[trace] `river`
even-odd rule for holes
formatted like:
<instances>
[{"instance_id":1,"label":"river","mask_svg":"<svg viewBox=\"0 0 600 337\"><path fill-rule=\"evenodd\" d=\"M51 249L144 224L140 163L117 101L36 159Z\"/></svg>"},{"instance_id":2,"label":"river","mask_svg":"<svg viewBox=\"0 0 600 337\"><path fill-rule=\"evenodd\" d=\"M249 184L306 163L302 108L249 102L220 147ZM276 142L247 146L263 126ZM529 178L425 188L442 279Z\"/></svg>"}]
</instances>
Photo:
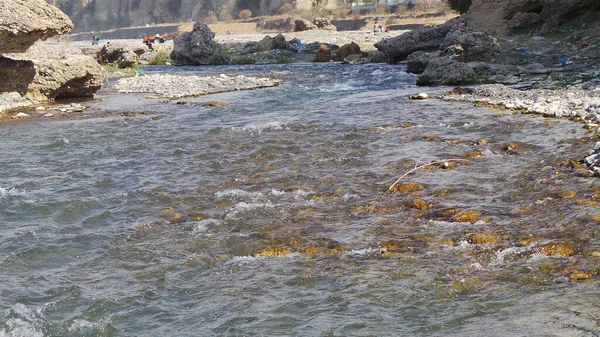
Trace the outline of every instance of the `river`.
<instances>
[{"instance_id":1,"label":"river","mask_svg":"<svg viewBox=\"0 0 600 337\"><path fill-rule=\"evenodd\" d=\"M235 92L173 101L145 99L144 95L113 94L108 87L99 93L84 116L65 119L33 119L0 123L0 336L565 336L600 336L600 291L597 270L600 265L598 178L581 178L560 162L583 157L590 148L588 132L578 123L437 100L409 100L406 96L421 91L402 66L384 65L297 64L229 67L149 67L145 71L184 74L243 74L282 78L286 83L276 88ZM395 180L419 164L442 160L447 163L414 171L402 179L397 193L384 193ZM226 101L227 107L205 107L207 101ZM472 214L472 219L461 219L455 214ZM427 89L440 93L448 88Z\"/></svg>"}]
</instances>

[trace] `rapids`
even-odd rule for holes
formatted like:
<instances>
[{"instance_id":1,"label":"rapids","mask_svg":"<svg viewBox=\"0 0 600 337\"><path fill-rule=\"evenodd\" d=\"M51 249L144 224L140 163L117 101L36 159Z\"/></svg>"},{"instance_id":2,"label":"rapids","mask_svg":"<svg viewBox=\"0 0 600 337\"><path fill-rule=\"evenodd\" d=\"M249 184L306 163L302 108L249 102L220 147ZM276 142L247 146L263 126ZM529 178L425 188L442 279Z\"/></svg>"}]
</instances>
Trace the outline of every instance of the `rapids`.
<instances>
[{"instance_id":1,"label":"rapids","mask_svg":"<svg viewBox=\"0 0 600 337\"><path fill-rule=\"evenodd\" d=\"M407 96L420 91L402 66L381 65L299 64L228 67L146 68L147 72L187 74L240 74L282 78L286 83L276 88L235 92L174 101L145 99L144 95L114 94L108 85L90 105L87 115L64 119L33 119L0 123L0 336L571 336L598 336L600 332L600 291L597 273L600 261L599 208L600 188L595 178L580 178L563 161L582 158L590 148L588 132L578 123L436 100L407 100ZM384 193L396 179L419 164L446 159L449 165L418 170L403 178L396 193ZM207 101L226 101L227 107L203 107ZM475 211L466 221L456 216L467 210Z\"/></svg>"}]
</instances>

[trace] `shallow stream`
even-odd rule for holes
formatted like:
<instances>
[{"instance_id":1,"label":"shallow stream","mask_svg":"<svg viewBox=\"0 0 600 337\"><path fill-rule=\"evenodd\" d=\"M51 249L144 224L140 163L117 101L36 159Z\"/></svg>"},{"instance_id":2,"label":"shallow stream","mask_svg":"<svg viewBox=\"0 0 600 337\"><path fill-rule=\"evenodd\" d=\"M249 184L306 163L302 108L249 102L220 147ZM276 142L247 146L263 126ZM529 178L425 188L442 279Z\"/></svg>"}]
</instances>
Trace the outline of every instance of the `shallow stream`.
<instances>
[{"instance_id":1,"label":"shallow stream","mask_svg":"<svg viewBox=\"0 0 600 337\"><path fill-rule=\"evenodd\" d=\"M600 336L600 291L597 271L600 266L600 186L596 178L580 178L563 161L582 158L591 147L581 124L437 100L407 100L408 95L421 91L401 66L373 65L308 64L231 67L148 68L146 72L157 72L259 75L284 79L286 84L275 88L221 94L177 101L149 100L142 95L113 94L106 88L90 106L87 115L68 119L25 120L0 124L0 336ZM394 193L384 193L395 180L418 165L442 159L447 162L419 169L403 178ZM227 102L225 107L204 107L207 101Z\"/></svg>"}]
</instances>

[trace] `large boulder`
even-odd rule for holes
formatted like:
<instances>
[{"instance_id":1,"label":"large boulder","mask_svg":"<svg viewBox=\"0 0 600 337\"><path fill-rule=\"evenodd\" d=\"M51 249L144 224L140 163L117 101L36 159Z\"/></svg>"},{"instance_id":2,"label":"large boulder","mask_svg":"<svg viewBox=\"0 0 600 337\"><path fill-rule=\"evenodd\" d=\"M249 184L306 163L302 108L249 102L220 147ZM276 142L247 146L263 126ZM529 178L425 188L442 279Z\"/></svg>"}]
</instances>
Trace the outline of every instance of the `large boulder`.
<instances>
[{"instance_id":1,"label":"large boulder","mask_svg":"<svg viewBox=\"0 0 600 337\"><path fill-rule=\"evenodd\" d=\"M308 20L300 18L299 18L295 20L294 27L294 31L297 32L309 30L312 30L317 28L313 23Z\"/></svg>"},{"instance_id":2,"label":"large boulder","mask_svg":"<svg viewBox=\"0 0 600 337\"><path fill-rule=\"evenodd\" d=\"M475 83L484 76L488 76L490 72L489 66L483 62L476 62L466 63L457 61L451 58L440 57L430 60L426 68L417 79L417 85L431 86L432 85L462 85Z\"/></svg>"},{"instance_id":3,"label":"large boulder","mask_svg":"<svg viewBox=\"0 0 600 337\"><path fill-rule=\"evenodd\" d=\"M421 51L417 51L412 53L407 57L406 64L406 72L409 73L420 74L424 72L428 65L430 60L432 59L432 54Z\"/></svg>"},{"instance_id":4,"label":"large boulder","mask_svg":"<svg viewBox=\"0 0 600 337\"><path fill-rule=\"evenodd\" d=\"M330 21L329 19L325 18L315 18L312 22L317 28L318 29L325 30L336 31L337 29Z\"/></svg>"},{"instance_id":5,"label":"large boulder","mask_svg":"<svg viewBox=\"0 0 600 337\"><path fill-rule=\"evenodd\" d=\"M359 59L363 57L367 57L367 53L362 51L361 50L359 45L354 42L349 43L351 44L342 45L338 50L334 59L336 61L343 61L347 56L352 55L359 55Z\"/></svg>"},{"instance_id":6,"label":"large boulder","mask_svg":"<svg viewBox=\"0 0 600 337\"><path fill-rule=\"evenodd\" d=\"M100 51L100 60L102 60L102 63L112 63L116 64L120 68L126 68L138 63L139 61L139 56L143 54L147 50L141 45L137 48L132 48L131 45L126 44L122 43L106 43Z\"/></svg>"},{"instance_id":7,"label":"large boulder","mask_svg":"<svg viewBox=\"0 0 600 337\"><path fill-rule=\"evenodd\" d=\"M332 51L330 47L326 44L321 44L316 54L316 56L313 62L329 62L331 59L331 53Z\"/></svg>"},{"instance_id":8,"label":"large boulder","mask_svg":"<svg viewBox=\"0 0 600 337\"><path fill-rule=\"evenodd\" d=\"M375 46L378 50L387 54L392 62L397 62L405 60L407 56L416 51L430 51L439 49L440 45L443 43L446 36L451 30L454 25L458 23L460 19L453 19L442 25L437 27L410 31L399 36L381 41L375 44Z\"/></svg>"},{"instance_id":9,"label":"large boulder","mask_svg":"<svg viewBox=\"0 0 600 337\"><path fill-rule=\"evenodd\" d=\"M452 47L462 49L461 61L466 62L483 61L492 62L501 54L502 49L496 38L485 32L479 31L475 31L463 24L459 24L452 29L444 39L440 45L440 49L446 50Z\"/></svg>"},{"instance_id":10,"label":"large boulder","mask_svg":"<svg viewBox=\"0 0 600 337\"><path fill-rule=\"evenodd\" d=\"M31 47L26 53L6 54L2 62L8 62L16 65L20 68L19 74L14 74L7 82L11 84L1 86L0 91L11 92L19 92L39 101L49 100L59 98L82 97L92 97L102 86L104 79L104 71L94 58L83 54L76 48L67 48L38 43ZM27 80L31 83L26 84Z\"/></svg>"},{"instance_id":11,"label":"large boulder","mask_svg":"<svg viewBox=\"0 0 600 337\"><path fill-rule=\"evenodd\" d=\"M207 65L216 63L219 54L224 50L223 46L213 41L215 34L206 24L197 21L194 25L192 32L186 32L181 34L174 39L174 49L170 56L175 65Z\"/></svg>"},{"instance_id":12,"label":"large boulder","mask_svg":"<svg viewBox=\"0 0 600 337\"><path fill-rule=\"evenodd\" d=\"M48 4L43 0L1 0L0 5L0 53L7 53L24 52L38 40L44 40L50 37L72 31L73 25L68 16L63 13L57 8Z\"/></svg>"},{"instance_id":13,"label":"large boulder","mask_svg":"<svg viewBox=\"0 0 600 337\"><path fill-rule=\"evenodd\" d=\"M518 68L510 65L493 64L486 62L461 62L455 57L447 57L441 56L430 59L425 69L419 76L417 80L417 85L427 86L440 85L462 85L492 83L511 83L513 75L518 72Z\"/></svg>"}]
</instances>

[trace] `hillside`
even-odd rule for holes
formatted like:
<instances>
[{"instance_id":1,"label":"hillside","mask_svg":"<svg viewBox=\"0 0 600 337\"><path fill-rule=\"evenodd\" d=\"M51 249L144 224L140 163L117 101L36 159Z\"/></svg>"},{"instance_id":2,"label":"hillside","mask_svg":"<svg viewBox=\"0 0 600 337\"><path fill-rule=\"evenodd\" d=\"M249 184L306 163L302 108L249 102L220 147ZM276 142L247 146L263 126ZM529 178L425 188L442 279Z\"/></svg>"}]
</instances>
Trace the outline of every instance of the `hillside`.
<instances>
[{"instance_id":1,"label":"hillside","mask_svg":"<svg viewBox=\"0 0 600 337\"><path fill-rule=\"evenodd\" d=\"M176 22L193 22L202 20L208 16L213 15L219 19L234 19L239 17L239 11L246 9L251 11L253 17L276 14L281 7L286 4L297 10L310 10L313 5L313 0L47 0L52 2L70 16L75 26L74 32L102 30L116 28ZM332 9L343 3L343 0L328 0L321 5Z\"/></svg>"}]
</instances>

